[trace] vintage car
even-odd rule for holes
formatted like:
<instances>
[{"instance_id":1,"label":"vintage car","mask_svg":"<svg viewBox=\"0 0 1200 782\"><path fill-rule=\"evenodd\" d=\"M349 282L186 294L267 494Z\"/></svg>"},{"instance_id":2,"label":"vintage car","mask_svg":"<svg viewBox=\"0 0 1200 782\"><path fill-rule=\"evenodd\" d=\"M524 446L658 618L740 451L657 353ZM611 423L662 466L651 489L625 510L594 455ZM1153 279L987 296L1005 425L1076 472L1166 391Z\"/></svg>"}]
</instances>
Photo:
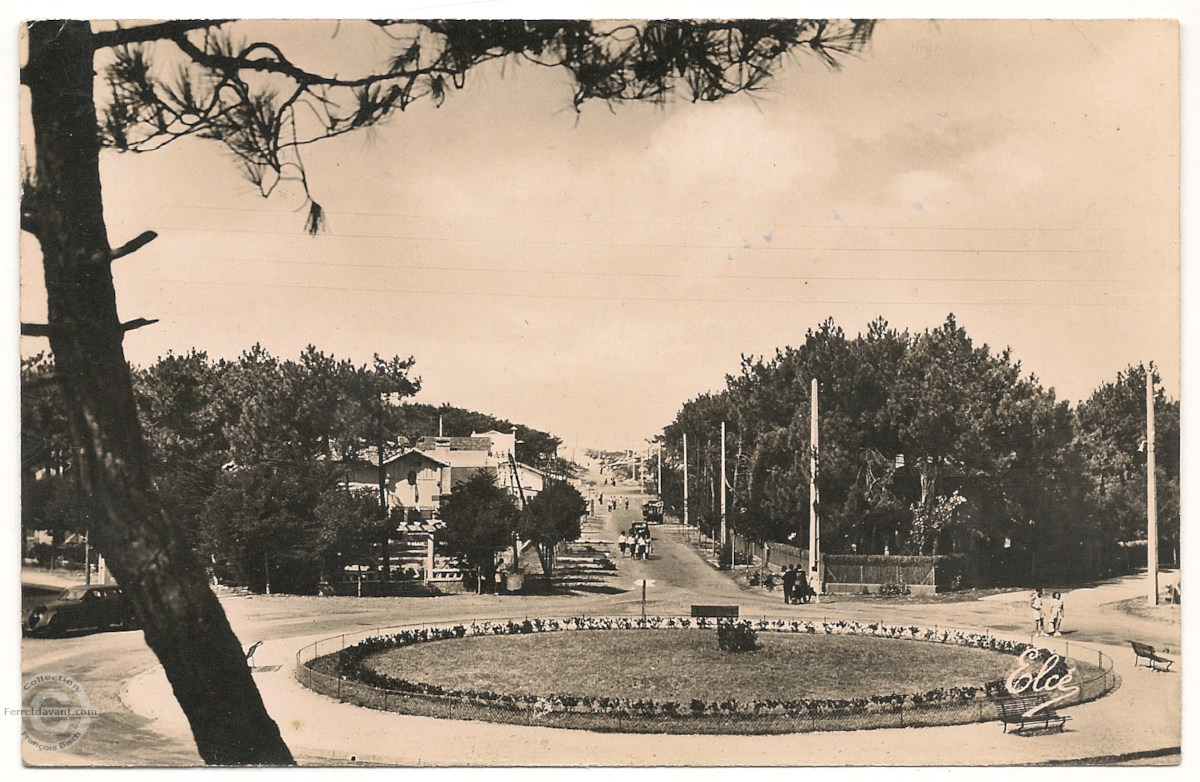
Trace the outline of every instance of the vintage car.
<instances>
[{"instance_id":1,"label":"vintage car","mask_svg":"<svg viewBox=\"0 0 1200 782\"><path fill-rule=\"evenodd\" d=\"M23 632L28 635L56 635L78 630L95 629L132 629L139 626L135 616L120 587L114 585L70 586L52 600L36 607L29 613L23 624Z\"/></svg>"},{"instance_id":2,"label":"vintage car","mask_svg":"<svg viewBox=\"0 0 1200 782\"><path fill-rule=\"evenodd\" d=\"M640 522L633 522L630 527L629 533L630 537L641 537L652 538L647 521L642 521Z\"/></svg>"}]
</instances>

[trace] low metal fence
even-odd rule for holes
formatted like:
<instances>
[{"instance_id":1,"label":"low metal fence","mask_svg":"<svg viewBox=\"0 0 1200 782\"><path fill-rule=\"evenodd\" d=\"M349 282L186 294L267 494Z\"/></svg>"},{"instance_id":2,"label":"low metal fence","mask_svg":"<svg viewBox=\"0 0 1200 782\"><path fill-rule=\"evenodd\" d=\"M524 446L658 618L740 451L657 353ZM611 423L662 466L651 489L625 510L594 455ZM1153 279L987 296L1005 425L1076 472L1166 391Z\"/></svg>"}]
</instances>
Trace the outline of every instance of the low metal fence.
<instances>
[{"instance_id":1,"label":"low metal fence","mask_svg":"<svg viewBox=\"0 0 1200 782\"><path fill-rule=\"evenodd\" d=\"M716 704L698 714L688 702L645 701L642 713L614 712L596 708L563 708L560 699L547 695L542 705L531 704L518 697L501 701L460 694L439 695L378 688L337 675L336 659L322 660L365 639L408 631L487 623L525 622L528 617L505 617L446 622L398 625L343 634L322 639L297 651L295 677L305 687L336 700L372 709L417 716L587 730L604 732L688 734L774 734L958 725L998 720L993 699L982 695L968 700L949 700L930 703L879 704L833 709L823 706L806 713L786 712L766 704L752 711ZM1038 638L1035 645L1087 664L1075 695L1054 704L1060 710L1100 698L1118 686L1120 680L1107 653L1081 644ZM748 621L791 623L795 617L765 617ZM986 630L940 628L955 633L992 635ZM627 620L638 627L638 616L594 618ZM688 617L658 617L680 621Z\"/></svg>"}]
</instances>

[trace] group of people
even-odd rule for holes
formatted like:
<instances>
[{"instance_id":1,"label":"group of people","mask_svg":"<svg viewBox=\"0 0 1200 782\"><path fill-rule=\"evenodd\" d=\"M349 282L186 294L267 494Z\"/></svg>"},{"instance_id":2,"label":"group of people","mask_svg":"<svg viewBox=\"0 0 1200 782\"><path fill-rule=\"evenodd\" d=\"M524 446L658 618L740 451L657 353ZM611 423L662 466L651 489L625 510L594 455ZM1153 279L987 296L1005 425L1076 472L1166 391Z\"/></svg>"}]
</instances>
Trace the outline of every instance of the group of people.
<instances>
[{"instance_id":1,"label":"group of people","mask_svg":"<svg viewBox=\"0 0 1200 782\"><path fill-rule=\"evenodd\" d=\"M796 565L789 565L782 572L783 595L785 604L801 603L806 604L810 602L812 598L816 594L810 585L803 569Z\"/></svg>"},{"instance_id":2,"label":"group of people","mask_svg":"<svg viewBox=\"0 0 1200 782\"><path fill-rule=\"evenodd\" d=\"M1035 624L1034 635L1040 635L1061 636L1061 626L1065 613L1065 606L1061 592L1055 591L1049 599L1043 599L1043 590L1039 588L1032 594L1030 606L1035 615Z\"/></svg>"},{"instance_id":3,"label":"group of people","mask_svg":"<svg viewBox=\"0 0 1200 782\"><path fill-rule=\"evenodd\" d=\"M616 511L620 504L623 503L626 510L628 510L630 506L630 502L628 498L620 497L610 497L606 506L609 512ZM602 506L605 505L604 493L599 493L599 501Z\"/></svg>"},{"instance_id":4,"label":"group of people","mask_svg":"<svg viewBox=\"0 0 1200 782\"><path fill-rule=\"evenodd\" d=\"M622 557L629 556L636 559L648 560L652 550L652 542L648 533L631 533L627 536L623 529L618 536L618 544Z\"/></svg>"}]
</instances>

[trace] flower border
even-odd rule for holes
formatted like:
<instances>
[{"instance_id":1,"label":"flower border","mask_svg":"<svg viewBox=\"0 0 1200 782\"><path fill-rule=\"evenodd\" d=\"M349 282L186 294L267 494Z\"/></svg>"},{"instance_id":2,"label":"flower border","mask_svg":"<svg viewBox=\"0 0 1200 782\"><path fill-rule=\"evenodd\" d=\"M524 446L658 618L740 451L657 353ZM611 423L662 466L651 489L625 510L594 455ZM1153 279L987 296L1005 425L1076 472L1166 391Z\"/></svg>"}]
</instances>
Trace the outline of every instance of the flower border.
<instances>
[{"instance_id":1,"label":"flower border","mask_svg":"<svg viewBox=\"0 0 1200 782\"><path fill-rule=\"evenodd\" d=\"M689 703L601 696L512 694L481 690L461 690L423 682L415 682L375 671L364 665L367 658L380 652L426 642L471 637L593 630L622 630L713 629L723 624L735 624L766 632L861 636L948 644L983 649L1016 656L1032 648L1032 644L998 638L984 633L847 621L821 622L794 620L734 620L672 617L626 618L575 617L564 619L527 619L523 621L486 622L405 630L389 635L369 638L334 654L339 677L393 693L451 699L458 702L544 715L557 713L629 717L782 716L789 717L844 716L887 713L926 706L969 704L1003 695L1006 684L1000 679L978 686L936 688L922 693L896 693L849 699L808 698L705 701L693 698ZM1054 654L1048 650L1037 650L1040 656Z\"/></svg>"}]
</instances>

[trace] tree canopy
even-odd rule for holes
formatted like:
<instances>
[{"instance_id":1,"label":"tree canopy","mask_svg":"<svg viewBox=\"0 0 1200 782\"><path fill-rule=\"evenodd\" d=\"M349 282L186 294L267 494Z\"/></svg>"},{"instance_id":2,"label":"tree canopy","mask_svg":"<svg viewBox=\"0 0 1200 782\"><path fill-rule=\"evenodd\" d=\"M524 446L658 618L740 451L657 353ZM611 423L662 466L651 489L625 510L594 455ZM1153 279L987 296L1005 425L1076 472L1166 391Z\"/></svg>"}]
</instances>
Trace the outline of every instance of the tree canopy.
<instances>
[{"instance_id":1,"label":"tree canopy","mask_svg":"<svg viewBox=\"0 0 1200 782\"><path fill-rule=\"evenodd\" d=\"M970 554L985 581L1028 579L1040 558L1056 557L1066 578L1096 577L1129 566L1117 542L1145 538L1145 459L1138 446L1145 436L1145 368L1132 366L1074 410L1022 369L1009 352L975 344L951 314L941 326L918 334L896 331L880 318L852 340L830 320L809 331L802 345L777 351L773 358L744 357L739 374L727 376L726 390L689 400L664 430L665 499L678 513L682 498L682 434L688 433L690 516L711 529L717 524L720 424L726 421L732 526L752 539L807 542L810 464L810 382L819 381L820 454L817 481L825 553ZM1159 389L1155 405L1161 459L1158 464L1160 533L1171 551L1178 545L1178 403L1167 400Z\"/></svg>"},{"instance_id":2,"label":"tree canopy","mask_svg":"<svg viewBox=\"0 0 1200 782\"><path fill-rule=\"evenodd\" d=\"M573 541L581 536L581 518L587 511L587 502L579 491L573 485L561 480L548 480L542 491L532 498L522 512L518 529L521 538L535 543L544 574L551 578L554 573L556 547L561 543Z\"/></svg>"},{"instance_id":3,"label":"tree canopy","mask_svg":"<svg viewBox=\"0 0 1200 782\"><path fill-rule=\"evenodd\" d=\"M46 282L48 323L22 323L23 336L49 338L81 485L102 513L95 540L142 620L147 643L159 658L193 730L200 754L208 763L292 763L290 753L264 707L237 641L180 524L156 489L152 455L144 439L122 341L128 331L153 324L148 317L120 320L111 264L152 242L157 234L148 230L114 248L109 242L99 162L101 144L120 150L148 151L189 136L220 142L265 194L285 179L297 180L309 193L302 153L307 145L377 124L425 97L438 104L480 64L499 59L564 70L574 84L570 102L664 101L673 90L697 102L761 88L784 60L803 49L829 66L868 43L871 21L779 20L634 22L377 20L344 24L379 34L390 55L350 76L336 64L323 70L304 64L312 52L281 39L244 42L228 20L198 20L104 24L67 20L28 21L21 73L33 135L22 187L20 225L39 242ZM324 210L310 198L305 227L315 234L324 224ZM340 47L343 58L360 53L358 47Z\"/></svg>"},{"instance_id":4,"label":"tree canopy","mask_svg":"<svg viewBox=\"0 0 1200 782\"><path fill-rule=\"evenodd\" d=\"M496 570L496 553L514 543L520 512L510 494L496 483L494 476L484 471L479 471L453 488L449 498L442 507L442 518L445 523L442 539L447 551L460 558L464 565L476 571L480 592L484 583L490 581Z\"/></svg>"}]
</instances>

